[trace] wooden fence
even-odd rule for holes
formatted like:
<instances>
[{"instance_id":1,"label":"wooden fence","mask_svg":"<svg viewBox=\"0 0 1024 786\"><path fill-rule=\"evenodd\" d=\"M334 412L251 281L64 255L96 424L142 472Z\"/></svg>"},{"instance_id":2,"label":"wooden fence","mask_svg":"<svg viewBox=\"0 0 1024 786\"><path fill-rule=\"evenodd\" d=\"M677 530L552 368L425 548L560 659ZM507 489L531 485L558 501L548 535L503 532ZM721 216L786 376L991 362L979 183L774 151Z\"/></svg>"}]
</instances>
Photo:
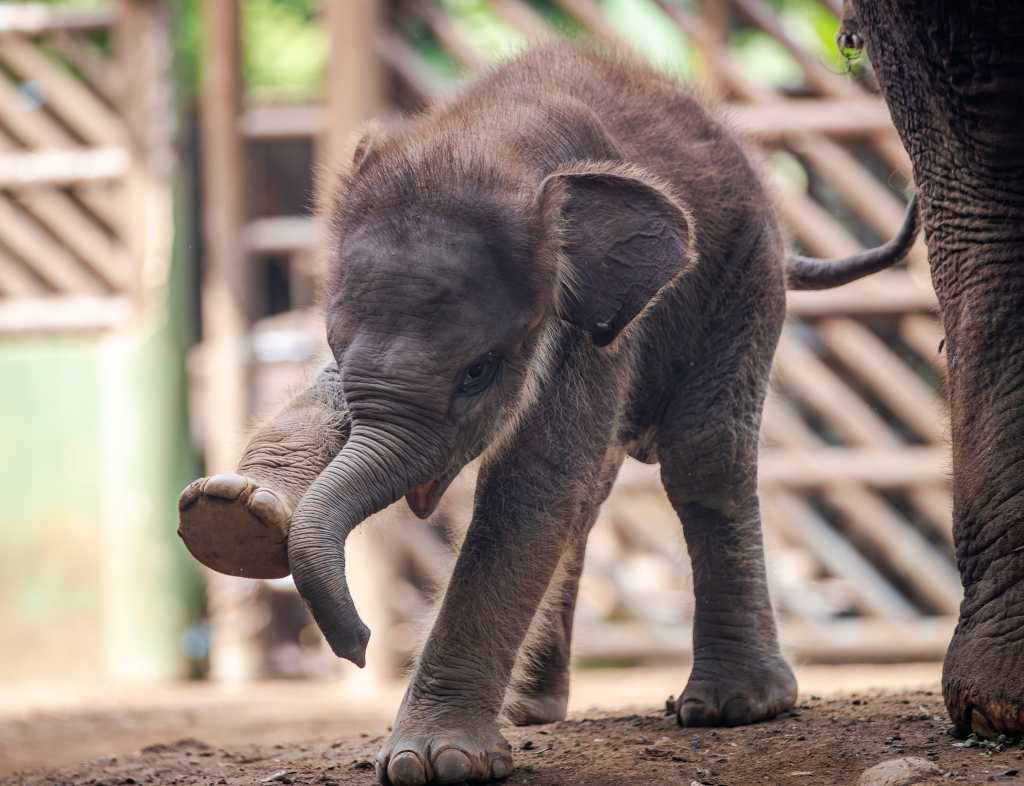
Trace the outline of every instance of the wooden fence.
<instances>
[{"instance_id":1,"label":"wooden fence","mask_svg":"<svg viewBox=\"0 0 1024 786\"><path fill-rule=\"evenodd\" d=\"M174 115L169 76L172 49L163 5L139 0L124 0L118 4L86 9L30 3L0 3L0 333L97 330L126 324L166 281L171 239L170 139Z\"/></svg>"},{"instance_id":2,"label":"wooden fence","mask_svg":"<svg viewBox=\"0 0 1024 786\"><path fill-rule=\"evenodd\" d=\"M932 658L942 656L957 610L961 590L951 554L950 502L944 417L939 389L944 368L923 243L917 244L907 264L838 290L791 294L764 430L761 482L771 583L786 645L799 657L822 659ZM243 149L255 140L313 139L322 163L338 155L355 126L376 113L417 107L450 94L460 79L492 61L440 1L326 3L324 17L332 42L323 106L261 106L246 102L239 74L238 0L203 4L208 71L203 114L206 154L208 271L203 290L206 337L193 362L207 427L203 431L210 470L232 467L247 421L277 400L323 348L321 319L303 301L290 312L265 318L245 301L254 260L271 253L289 258L295 276L315 277L314 253L320 234L314 220L303 213L247 219ZM774 188L779 212L795 246L820 256L843 256L894 234L901 220L911 168L866 66L855 76L835 72L803 45L772 5L762 0L705 0L698 7L668 0L642 0L698 51L701 88L722 104ZM678 522L658 485L656 469L629 462L592 535L580 599L576 655L585 658L677 657L688 650L692 607L689 568ZM377 549L377 569L362 597L372 608L381 661L400 661L409 647L408 624L425 606L425 588L446 571L444 539L428 527L408 525L398 533L385 526L361 548ZM643 46L612 25L598 0L489 0L486 6L501 23L528 40L551 36L551 10L571 19L586 35L643 51ZM766 34L799 70L800 83L787 91L765 87L739 64L731 41L753 30ZM230 620L250 591L219 579L224 618ZM465 519L470 484L455 490L443 515ZM458 67L455 79L422 54L424 40ZM239 641L247 636L217 622L222 641ZM836 15L840 0L827 0Z\"/></svg>"}]
</instances>

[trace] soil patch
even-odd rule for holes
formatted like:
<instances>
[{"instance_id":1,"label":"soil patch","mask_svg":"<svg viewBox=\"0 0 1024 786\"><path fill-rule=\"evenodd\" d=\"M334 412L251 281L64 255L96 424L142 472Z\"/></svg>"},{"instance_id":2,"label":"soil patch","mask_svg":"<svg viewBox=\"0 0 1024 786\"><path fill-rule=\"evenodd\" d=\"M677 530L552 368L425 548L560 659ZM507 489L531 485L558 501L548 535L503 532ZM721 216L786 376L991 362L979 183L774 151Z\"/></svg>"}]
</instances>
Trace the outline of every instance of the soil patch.
<instances>
[{"instance_id":1,"label":"soil patch","mask_svg":"<svg viewBox=\"0 0 1024 786\"><path fill-rule=\"evenodd\" d=\"M734 786L835 786L856 783L861 773L878 762L902 756L918 756L934 762L944 774L935 784L1024 784L1024 749L1013 745L997 751L957 746L947 732L949 726L938 690L876 691L840 698L804 697L795 711L771 722L730 729L681 729L661 710L627 714L594 714L544 726L504 730L514 749L517 769L506 782L510 786L620 786L624 784ZM123 784L198 785L299 784L313 786L361 786L376 783L372 762L383 737L359 732L335 740L304 743L216 747L193 738L149 746L130 756L101 758L73 766L15 774L0 779L5 786L111 786Z\"/></svg>"}]
</instances>

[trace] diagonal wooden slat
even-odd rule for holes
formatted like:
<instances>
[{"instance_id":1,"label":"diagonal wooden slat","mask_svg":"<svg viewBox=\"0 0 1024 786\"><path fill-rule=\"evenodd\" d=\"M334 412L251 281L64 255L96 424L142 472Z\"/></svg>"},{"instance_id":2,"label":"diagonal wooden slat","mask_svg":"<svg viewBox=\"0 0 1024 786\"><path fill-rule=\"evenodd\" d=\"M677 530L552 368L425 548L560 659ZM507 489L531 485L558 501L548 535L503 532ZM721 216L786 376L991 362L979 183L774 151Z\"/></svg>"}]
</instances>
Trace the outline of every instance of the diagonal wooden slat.
<instances>
[{"instance_id":1,"label":"diagonal wooden slat","mask_svg":"<svg viewBox=\"0 0 1024 786\"><path fill-rule=\"evenodd\" d=\"M47 292L47 285L33 274L28 267L0 247L0 296L11 298L41 296Z\"/></svg>"},{"instance_id":2,"label":"diagonal wooden slat","mask_svg":"<svg viewBox=\"0 0 1024 786\"><path fill-rule=\"evenodd\" d=\"M107 292L107 287L61 245L36 225L34 221L8 197L0 194L0 241L14 252L32 268L33 272L55 289L69 293L100 294Z\"/></svg>"},{"instance_id":3,"label":"diagonal wooden slat","mask_svg":"<svg viewBox=\"0 0 1024 786\"><path fill-rule=\"evenodd\" d=\"M886 423L836 374L786 329L780 342L775 359L775 372L782 385L811 407L845 439L855 445L897 448L901 443Z\"/></svg>"},{"instance_id":4,"label":"diagonal wooden slat","mask_svg":"<svg viewBox=\"0 0 1024 786\"><path fill-rule=\"evenodd\" d=\"M911 583L917 593L941 613L956 614L960 604L960 588L959 577L950 560L938 552L901 516L886 502L876 494L862 486L838 478L823 488L825 499L840 511L856 533ZM772 397L765 421L765 436L779 447L813 448L822 446L822 440L803 424L797 413L778 397Z\"/></svg>"},{"instance_id":5,"label":"diagonal wooden slat","mask_svg":"<svg viewBox=\"0 0 1024 786\"><path fill-rule=\"evenodd\" d=\"M924 439L934 444L946 444L945 417L934 391L881 341L874 333L855 321L844 319L824 319L816 324L818 334L834 354L884 401L900 419L909 425Z\"/></svg>"},{"instance_id":6,"label":"diagonal wooden slat","mask_svg":"<svg viewBox=\"0 0 1024 786\"><path fill-rule=\"evenodd\" d=\"M114 112L102 103L77 80L44 55L26 38L16 35L8 35L0 43L0 60L26 80L31 80L42 93L46 106L60 116L62 122L82 137L88 143L99 145L124 146L127 142L123 124Z\"/></svg>"},{"instance_id":7,"label":"diagonal wooden slat","mask_svg":"<svg viewBox=\"0 0 1024 786\"><path fill-rule=\"evenodd\" d=\"M518 30L531 42L538 42L551 38L554 34L545 19L524 0L490 0L490 5L503 20L512 27Z\"/></svg>"},{"instance_id":8,"label":"diagonal wooden slat","mask_svg":"<svg viewBox=\"0 0 1024 786\"><path fill-rule=\"evenodd\" d=\"M22 145L30 149L55 150L69 150L81 149L77 142L59 124L36 107L14 87L4 74L0 72L0 124L17 137ZM92 211L104 220L107 225L122 234L125 209L123 189L119 186L99 186L95 184L83 184L74 188L75 195Z\"/></svg>"},{"instance_id":9,"label":"diagonal wooden slat","mask_svg":"<svg viewBox=\"0 0 1024 786\"><path fill-rule=\"evenodd\" d=\"M779 530L791 542L807 548L835 575L845 578L855 590L864 611L887 618L910 619L918 615L916 610L852 545L830 527L799 496L778 489L764 499L766 524Z\"/></svg>"},{"instance_id":10,"label":"diagonal wooden slat","mask_svg":"<svg viewBox=\"0 0 1024 786\"><path fill-rule=\"evenodd\" d=\"M415 0L409 6L429 27L448 52L453 55L462 67L471 71L482 70L490 64L490 59L476 47L454 20L431 0Z\"/></svg>"},{"instance_id":11,"label":"diagonal wooden slat","mask_svg":"<svg viewBox=\"0 0 1024 786\"><path fill-rule=\"evenodd\" d=\"M69 197L60 190L46 187L34 187L17 192L11 199L25 209L57 236L112 289L123 291L130 287L133 276L131 261L122 245L108 235ZM12 147L14 142L0 129L0 160Z\"/></svg>"},{"instance_id":12,"label":"diagonal wooden slat","mask_svg":"<svg viewBox=\"0 0 1024 786\"><path fill-rule=\"evenodd\" d=\"M110 105L114 105L121 92L121 72L109 58L100 53L99 49L81 38L70 33L66 30L59 30L52 35L50 40L57 51L86 77L91 87Z\"/></svg>"},{"instance_id":13,"label":"diagonal wooden slat","mask_svg":"<svg viewBox=\"0 0 1024 786\"><path fill-rule=\"evenodd\" d=\"M632 45L619 32L614 26L610 24L598 4L592 0L558 0L558 4L594 34L614 46L632 50Z\"/></svg>"},{"instance_id":14,"label":"diagonal wooden slat","mask_svg":"<svg viewBox=\"0 0 1024 786\"><path fill-rule=\"evenodd\" d=\"M836 189L853 210L884 234L892 234L899 224L900 211L895 209L895 199L887 189L865 173L860 164L840 146L823 135L800 131L784 135L786 145L812 161L814 165ZM655 0L658 4L676 23L684 33L707 47L716 64L716 68L734 92L750 102L769 104L778 99L773 92L754 83L735 63L725 47L711 45L712 34L703 22L693 14L668 0ZM819 217L824 227L837 222L825 213ZM912 253L923 261L923 246ZM789 212L807 213L806 209L797 211L790 205Z\"/></svg>"},{"instance_id":15,"label":"diagonal wooden slat","mask_svg":"<svg viewBox=\"0 0 1024 786\"><path fill-rule=\"evenodd\" d=\"M422 106L441 99L454 87L448 80L441 78L413 47L397 34L386 32L378 34L376 49L379 56L417 97Z\"/></svg>"}]
</instances>

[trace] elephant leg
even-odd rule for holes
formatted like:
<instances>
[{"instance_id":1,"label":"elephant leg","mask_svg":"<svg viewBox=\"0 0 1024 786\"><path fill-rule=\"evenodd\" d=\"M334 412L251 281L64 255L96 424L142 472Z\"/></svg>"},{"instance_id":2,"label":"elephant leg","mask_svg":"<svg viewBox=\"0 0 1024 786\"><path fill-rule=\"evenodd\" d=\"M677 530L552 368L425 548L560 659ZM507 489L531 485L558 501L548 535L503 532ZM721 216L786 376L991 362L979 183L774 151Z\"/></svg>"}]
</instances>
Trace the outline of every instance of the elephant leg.
<instances>
[{"instance_id":1,"label":"elephant leg","mask_svg":"<svg viewBox=\"0 0 1024 786\"><path fill-rule=\"evenodd\" d=\"M579 558L566 556L580 533L574 531L582 499L597 496L599 469L590 470L585 449L571 470L556 473L552 468L571 466L567 456L509 455L510 451L480 472L474 517L464 541L436 621L420 657L391 734L378 756L378 773L382 783L399 786L486 780L505 777L512 769L511 749L498 730L498 720L518 653L556 574ZM565 655L552 653L552 666L557 668L556 684L564 678ZM564 636L565 605L551 617L553 637L559 625ZM560 435L546 444L572 445Z\"/></svg>"},{"instance_id":2,"label":"elephant leg","mask_svg":"<svg viewBox=\"0 0 1024 786\"><path fill-rule=\"evenodd\" d=\"M336 366L332 363L320 372L316 380L255 432L247 444L236 471L197 479L185 488L179 498L179 535L195 558L208 567L223 573L250 578L274 578L288 575L287 535L291 514L308 487L342 447L348 435L348 415L341 397Z\"/></svg>"},{"instance_id":3,"label":"elephant leg","mask_svg":"<svg viewBox=\"0 0 1024 786\"><path fill-rule=\"evenodd\" d=\"M576 537L568 544L527 634L518 656L502 713L504 718L515 725L529 725L555 722L566 717L569 693L571 642L574 614L586 542L586 532L580 537Z\"/></svg>"},{"instance_id":4,"label":"elephant leg","mask_svg":"<svg viewBox=\"0 0 1024 786\"><path fill-rule=\"evenodd\" d=\"M572 525L570 538L538 611L534 617L517 658L502 714L504 718L515 725L528 725L549 723L565 719L567 710L570 682L571 646L574 615L588 536L602 504L610 492L625 454L620 451L613 451L606 460L600 484L593 497L586 501Z\"/></svg>"},{"instance_id":5,"label":"elephant leg","mask_svg":"<svg viewBox=\"0 0 1024 786\"><path fill-rule=\"evenodd\" d=\"M676 704L677 721L683 726L739 725L768 719L792 707L797 697L797 683L778 646L775 622L768 592L756 484L757 428L709 415L703 422L717 425L660 448L663 484L681 521L692 565L695 597L694 661L690 677Z\"/></svg>"}]
</instances>

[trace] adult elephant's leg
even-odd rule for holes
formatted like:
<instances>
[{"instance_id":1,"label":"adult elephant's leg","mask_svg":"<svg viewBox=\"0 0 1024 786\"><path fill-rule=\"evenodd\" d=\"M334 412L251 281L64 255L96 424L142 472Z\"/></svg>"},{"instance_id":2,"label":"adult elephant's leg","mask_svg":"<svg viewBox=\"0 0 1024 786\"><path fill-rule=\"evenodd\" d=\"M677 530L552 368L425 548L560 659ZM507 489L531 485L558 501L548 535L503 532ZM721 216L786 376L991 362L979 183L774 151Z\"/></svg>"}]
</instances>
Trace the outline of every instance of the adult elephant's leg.
<instances>
[{"instance_id":1,"label":"adult elephant's leg","mask_svg":"<svg viewBox=\"0 0 1024 786\"><path fill-rule=\"evenodd\" d=\"M247 444L236 471L198 479L185 488L179 498L179 534L198 561L222 573L252 578L274 578L288 575L287 536L290 516L307 488L344 445L348 432L348 417L340 391L336 365L332 362L319 373L317 379L256 431Z\"/></svg>"},{"instance_id":2,"label":"adult elephant's leg","mask_svg":"<svg viewBox=\"0 0 1024 786\"><path fill-rule=\"evenodd\" d=\"M602 480L593 497L586 502L573 523L565 550L538 611L535 615L517 658L502 715L516 726L548 723L565 719L569 695L573 622L588 535L596 519L600 507L610 492L624 456L620 451L606 459Z\"/></svg>"},{"instance_id":3,"label":"adult elephant's leg","mask_svg":"<svg viewBox=\"0 0 1024 786\"><path fill-rule=\"evenodd\" d=\"M1021 735L1024 730L1024 445L1024 138L1019 127L1024 100L1024 55L1019 32L1024 26L1024 6L1020 3L955 3L926 0L856 0L855 5L866 47L896 126L913 163L931 270L946 336L954 498L953 525L957 561L965 591L959 621L944 663L943 689L949 714L960 733Z\"/></svg>"}]
</instances>

